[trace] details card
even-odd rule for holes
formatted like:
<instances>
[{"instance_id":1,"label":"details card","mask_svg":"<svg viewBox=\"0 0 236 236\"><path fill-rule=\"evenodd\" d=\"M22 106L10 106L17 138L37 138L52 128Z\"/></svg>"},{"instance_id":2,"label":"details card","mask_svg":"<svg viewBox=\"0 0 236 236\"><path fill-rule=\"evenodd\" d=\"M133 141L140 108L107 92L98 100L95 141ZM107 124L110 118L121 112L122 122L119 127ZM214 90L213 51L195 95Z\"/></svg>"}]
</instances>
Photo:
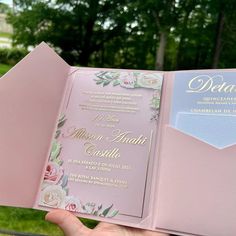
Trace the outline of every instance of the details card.
<instances>
[{"instance_id":1,"label":"details card","mask_svg":"<svg viewBox=\"0 0 236 236\"><path fill-rule=\"evenodd\" d=\"M235 72L196 72L175 72L174 88L172 102L172 110L170 122L172 126L184 132L196 137L209 144L221 149L236 143L235 133L236 131L236 93Z\"/></svg>"},{"instance_id":2,"label":"details card","mask_svg":"<svg viewBox=\"0 0 236 236\"><path fill-rule=\"evenodd\" d=\"M62 208L72 211L106 217L127 216L138 218L142 218L144 213L145 200L148 194L147 185L148 175L151 167L149 166L154 148L159 114L160 97L163 77L162 73L154 72L131 71L117 70L79 69L69 78L72 82L66 93L62 114L60 118L40 192L39 205L56 208Z\"/></svg>"}]
</instances>

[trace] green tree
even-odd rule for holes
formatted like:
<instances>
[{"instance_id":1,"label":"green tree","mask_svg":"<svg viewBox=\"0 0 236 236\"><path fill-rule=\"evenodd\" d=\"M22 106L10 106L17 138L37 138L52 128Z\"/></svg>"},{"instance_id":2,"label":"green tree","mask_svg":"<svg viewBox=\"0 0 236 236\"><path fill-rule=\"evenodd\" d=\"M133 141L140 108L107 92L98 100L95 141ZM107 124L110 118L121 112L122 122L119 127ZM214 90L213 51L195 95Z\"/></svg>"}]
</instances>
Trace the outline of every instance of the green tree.
<instances>
[{"instance_id":1,"label":"green tree","mask_svg":"<svg viewBox=\"0 0 236 236\"><path fill-rule=\"evenodd\" d=\"M9 20L15 29L13 39L15 44L21 44L25 46L34 46L43 40L58 48L64 58L70 63L77 63L84 66L88 66L92 54L101 51L105 43L109 42L118 36L126 37L126 28L127 18L129 15L125 8L127 0L82 0L84 1L68 0L44 1L15 0L15 12L9 16Z\"/></svg>"},{"instance_id":2,"label":"green tree","mask_svg":"<svg viewBox=\"0 0 236 236\"><path fill-rule=\"evenodd\" d=\"M214 28L215 26L212 20L212 15L208 0L199 0L194 1L186 1L186 5L181 7L183 10L179 25L173 32L173 36L177 39L176 43L178 44L177 48L176 57L176 67L173 69L184 69L205 68L209 68L212 60L212 52L214 33Z\"/></svg>"},{"instance_id":3,"label":"green tree","mask_svg":"<svg viewBox=\"0 0 236 236\"><path fill-rule=\"evenodd\" d=\"M216 67L236 67L234 56L236 52L235 40L236 36L236 15L232 8L235 4L236 0L217 1L209 0L148 0L144 1L138 0L57 0L53 1L43 0L15 0L15 10L10 14L9 19L14 28L14 43L26 46L36 46L40 41L45 41L54 47L70 64L79 64L83 66L112 67L167 70L207 68Z\"/></svg>"},{"instance_id":4,"label":"green tree","mask_svg":"<svg viewBox=\"0 0 236 236\"><path fill-rule=\"evenodd\" d=\"M140 0L139 5L140 11L143 17L143 24L146 26L145 33L152 32L152 37L156 40L155 45L155 68L161 70L164 68L164 60L168 38L172 28L176 27L178 20L179 9L178 6L178 2L174 0L163 0L165 1L148 0L144 2Z\"/></svg>"},{"instance_id":5,"label":"green tree","mask_svg":"<svg viewBox=\"0 0 236 236\"><path fill-rule=\"evenodd\" d=\"M233 57L230 55L235 55L235 45L234 47L236 34L235 28L236 26L235 22L236 18L235 11L232 10L232 6L235 6L236 2L235 0L226 0L224 1L218 0L213 3L212 4L212 8L214 12L214 19L216 27L215 28L215 33L214 42L213 53L212 68L222 67L224 65L224 61L229 67L229 58L225 57L225 59L222 54L225 54L224 51L228 51L231 53L228 53L229 57ZM234 63L234 68L236 65L236 63Z\"/></svg>"}]
</instances>

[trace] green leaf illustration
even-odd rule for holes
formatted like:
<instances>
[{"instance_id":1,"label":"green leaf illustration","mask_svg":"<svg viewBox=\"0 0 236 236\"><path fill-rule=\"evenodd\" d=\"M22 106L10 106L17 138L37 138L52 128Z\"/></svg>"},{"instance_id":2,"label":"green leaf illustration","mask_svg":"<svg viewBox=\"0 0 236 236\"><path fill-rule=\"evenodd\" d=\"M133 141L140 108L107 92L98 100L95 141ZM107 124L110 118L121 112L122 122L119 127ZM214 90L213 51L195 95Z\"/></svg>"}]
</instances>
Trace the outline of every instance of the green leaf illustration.
<instances>
[{"instance_id":1,"label":"green leaf illustration","mask_svg":"<svg viewBox=\"0 0 236 236\"><path fill-rule=\"evenodd\" d=\"M57 158L53 159L53 162L61 166L63 163L64 162L60 159L59 158L58 156Z\"/></svg>"},{"instance_id":2,"label":"green leaf illustration","mask_svg":"<svg viewBox=\"0 0 236 236\"><path fill-rule=\"evenodd\" d=\"M66 188L63 190L65 191L67 196L69 195L69 190L70 189Z\"/></svg>"},{"instance_id":3,"label":"green leaf illustration","mask_svg":"<svg viewBox=\"0 0 236 236\"><path fill-rule=\"evenodd\" d=\"M61 114L59 120L59 122L63 121L65 118L65 114Z\"/></svg>"},{"instance_id":4,"label":"green leaf illustration","mask_svg":"<svg viewBox=\"0 0 236 236\"><path fill-rule=\"evenodd\" d=\"M107 80L103 82L103 87L108 85L108 84L111 82Z\"/></svg>"},{"instance_id":5,"label":"green leaf illustration","mask_svg":"<svg viewBox=\"0 0 236 236\"><path fill-rule=\"evenodd\" d=\"M50 156L53 160L57 158L59 155L61 151L61 147L60 143L58 143L55 139L53 142Z\"/></svg>"},{"instance_id":6,"label":"green leaf illustration","mask_svg":"<svg viewBox=\"0 0 236 236\"><path fill-rule=\"evenodd\" d=\"M98 85L103 83L103 80L96 80L96 84Z\"/></svg>"},{"instance_id":7,"label":"green leaf illustration","mask_svg":"<svg viewBox=\"0 0 236 236\"><path fill-rule=\"evenodd\" d=\"M66 187L66 186L68 182L68 177L66 174L64 177L63 175L62 181L62 185L61 183L62 188Z\"/></svg>"},{"instance_id":8,"label":"green leaf illustration","mask_svg":"<svg viewBox=\"0 0 236 236\"><path fill-rule=\"evenodd\" d=\"M111 218L116 216L119 212L118 210L114 210L109 216Z\"/></svg>"},{"instance_id":9,"label":"green leaf illustration","mask_svg":"<svg viewBox=\"0 0 236 236\"><path fill-rule=\"evenodd\" d=\"M113 86L115 86L120 85L120 81L118 80L114 80L113 82Z\"/></svg>"},{"instance_id":10,"label":"green leaf illustration","mask_svg":"<svg viewBox=\"0 0 236 236\"><path fill-rule=\"evenodd\" d=\"M101 72L96 73L96 76L101 79L103 79L103 78L106 74L108 72L104 71L99 71Z\"/></svg>"},{"instance_id":11,"label":"green leaf illustration","mask_svg":"<svg viewBox=\"0 0 236 236\"><path fill-rule=\"evenodd\" d=\"M65 124L66 120L66 119L62 120L58 123L58 128L60 128Z\"/></svg>"},{"instance_id":12,"label":"green leaf illustration","mask_svg":"<svg viewBox=\"0 0 236 236\"><path fill-rule=\"evenodd\" d=\"M56 127L60 128L64 125L66 121L66 117L65 114L62 114L59 119L58 124L58 126Z\"/></svg>"},{"instance_id":13,"label":"green leaf illustration","mask_svg":"<svg viewBox=\"0 0 236 236\"><path fill-rule=\"evenodd\" d=\"M58 130L56 132L55 139L56 139L60 136L61 132L62 131Z\"/></svg>"},{"instance_id":14,"label":"green leaf illustration","mask_svg":"<svg viewBox=\"0 0 236 236\"><path fill-rule=\"evenodd\" d=\"M113 206L113 203L111 206L107 208L102 212L102 216L106 217L109 212Z\"/></svg>"},{"instance_id":15,"label":"green leaf illustration","mask_svg":"<svg viewBox=\"0 0 236 236\"><path fill-rule=\"evenodd\" d=\"M158 109L160 105L160 99L158 98L152 98L151 103L151 107L154 109Z\"/></svg>"}]
</instances>

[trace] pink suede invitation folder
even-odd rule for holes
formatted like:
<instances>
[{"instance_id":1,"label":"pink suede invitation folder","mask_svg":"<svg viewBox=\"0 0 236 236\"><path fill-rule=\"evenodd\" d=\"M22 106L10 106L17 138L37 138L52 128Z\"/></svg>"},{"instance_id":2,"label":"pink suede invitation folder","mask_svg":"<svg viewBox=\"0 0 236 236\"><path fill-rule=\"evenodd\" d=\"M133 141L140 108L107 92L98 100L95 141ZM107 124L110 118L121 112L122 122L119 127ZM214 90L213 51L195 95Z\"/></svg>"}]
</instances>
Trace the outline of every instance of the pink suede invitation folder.
<instances>
[{"instance_id":1,"label":"pink suede invitation folder","mask_svg":"<svg viewBox=\"0 0 236 236\"><path fill-rule=\"evenodd\" d=\"M3 205L48 210L59 208L74 212L77 216L128 226L183 235L222 236L232 236L236 234L236 187L236 162L235 155L236 109L236 90L234 70L217 70L168 72L71 67L66 63L51 49L44 42L40 45L0 79L0 106L2 110L0 121L0 204Z\"/></svg>"}]
</instances>

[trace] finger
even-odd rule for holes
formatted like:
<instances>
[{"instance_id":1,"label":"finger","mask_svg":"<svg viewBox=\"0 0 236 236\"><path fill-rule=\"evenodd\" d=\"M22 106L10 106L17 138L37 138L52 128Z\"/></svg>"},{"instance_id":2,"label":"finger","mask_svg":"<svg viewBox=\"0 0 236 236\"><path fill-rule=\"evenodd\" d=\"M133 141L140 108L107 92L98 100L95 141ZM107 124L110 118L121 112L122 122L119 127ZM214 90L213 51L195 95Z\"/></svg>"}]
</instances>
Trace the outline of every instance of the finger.
<instances>
[{"instance_id":1,"label":"finger","mask_svg":"<svg viewBox=\"0 0 236 236\"><path fill-rule=\"evenodd\" d=\"M64 210L62 210L56 209L58 210L54 210L48 213L45 218L46 220L56 224L62 229L66 236L76 236L76 235L80 236L84 236L89 234L90 233L90 229L89 229L80 222L78 218L69 212Z\"/></svg>"},{"instance_id":2,"label":"finger","mask_svg":"<svg viewBox=\"0 0 236 236\"><path fill-rule=\"evenodd\" d=\"M113 235L119 235L126 236L124 235L141 236L169 236L169 234L162 233L153 231L139 229L130 227L126 227L113 224L102 222L98 224L95 229L96 232L104 232L104 231L112 234Z\"/></svg>"},{"instance_id":3,"label":"finger","mask_svg":"<svg viewBox=\"0 0 236 236\"><path fill-rule=\"evenodd\" d=\"M163 233L153 231L149 231L145 230L143 231L143 235L148 236L171 236L169 234Z\"/></svg>"},{"instance_id":4,"label":"finger","mask_svg":"<svg viewBox=\"0 0 236 236\"><path fill-rule=\"evenodd\" d=\"M123 227L118 225L102 222L100 222L95 228L94 230L97 232L104 232L104 231L112 233L113 232L119 233L125 231L126 231L126 227Z\"/></svg>"}]
</instances>

